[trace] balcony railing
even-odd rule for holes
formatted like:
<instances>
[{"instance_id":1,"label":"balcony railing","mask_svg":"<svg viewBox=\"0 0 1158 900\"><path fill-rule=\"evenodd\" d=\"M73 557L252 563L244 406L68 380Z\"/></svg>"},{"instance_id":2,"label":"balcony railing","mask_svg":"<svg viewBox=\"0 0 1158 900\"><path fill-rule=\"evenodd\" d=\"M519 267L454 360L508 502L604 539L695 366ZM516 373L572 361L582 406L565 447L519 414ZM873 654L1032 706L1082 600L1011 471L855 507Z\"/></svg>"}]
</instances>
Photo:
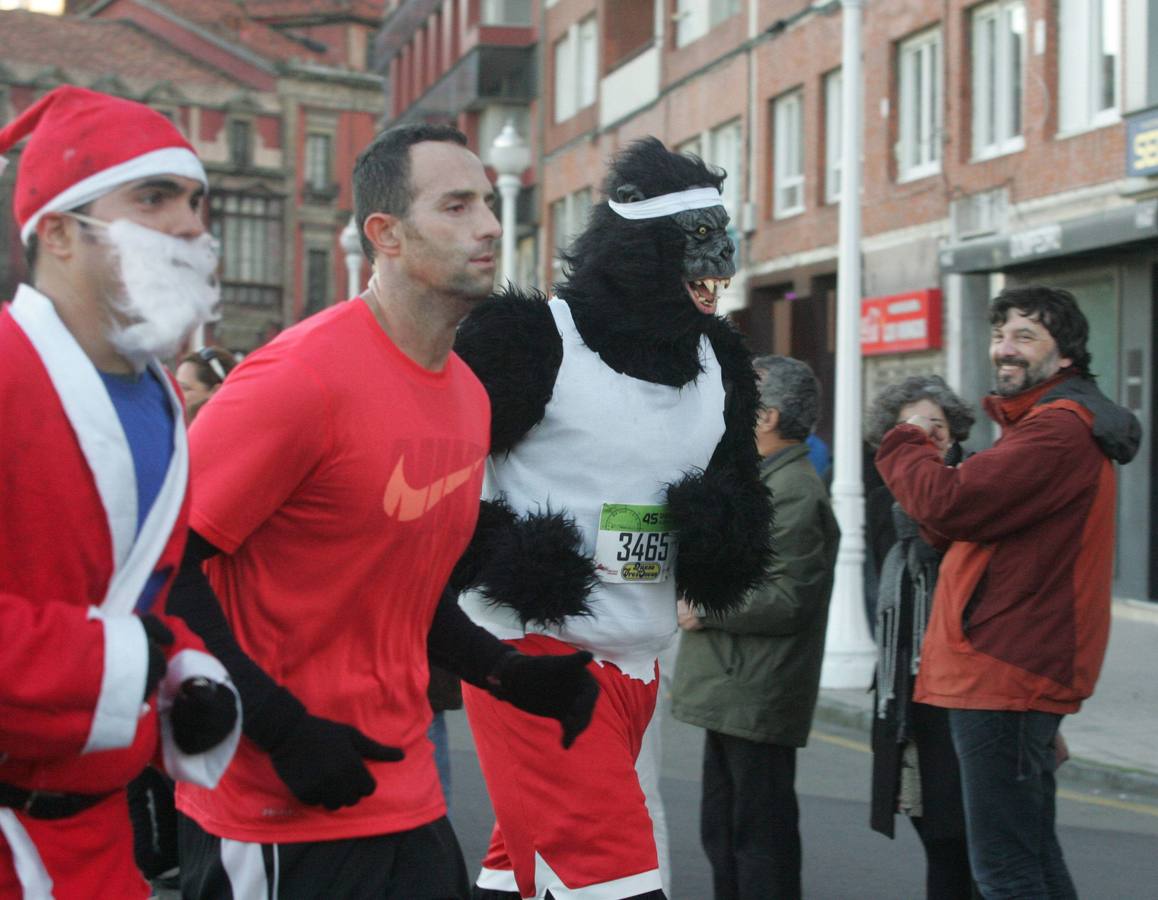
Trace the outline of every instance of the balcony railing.
<instances>
[{"instance_id":1,"label":"balcony railing","mask_svg":"<svg viewBox=\"0 0 1158 900\"><path fill-rule=\"evenodd\" d=\"M475 109L493 102L514 103L528 103L537 96L537 84L534 47L479 46L469 52L399 117L399 123L411 120L422 120L436 115L453 119L466 109Z\"/></svg>"}]
</instances>

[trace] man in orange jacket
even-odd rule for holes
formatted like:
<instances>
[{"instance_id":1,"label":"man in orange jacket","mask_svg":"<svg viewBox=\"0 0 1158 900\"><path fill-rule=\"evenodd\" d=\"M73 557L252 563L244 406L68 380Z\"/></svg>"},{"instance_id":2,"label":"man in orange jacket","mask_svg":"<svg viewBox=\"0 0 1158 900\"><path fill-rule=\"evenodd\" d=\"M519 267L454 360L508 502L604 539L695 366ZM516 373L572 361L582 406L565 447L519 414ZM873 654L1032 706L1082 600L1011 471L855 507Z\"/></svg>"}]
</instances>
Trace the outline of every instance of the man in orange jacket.
<instances>
[{"instance_id":1,"label":"man in orange jacket","mask_svg":"<svg viewBox=\"0 0 1158 900\"><path fill-rule=\"evenodd\" d=\"M991 356L997 390L984 401L985 410L1003 429L997 444L954 467L946 467L928 435L930 423L917 415L886 434L875 461L889 489L932 541L949 548L942 563L913 699L950 709L950 726L961 769L971 868L984 898L1076 897L1055 831L1055 742L1061 719L1094 692L1109 635L1115 511L1115 463L1129 462L1139 447L1141 429L1136 417L1101 394L1091 374L1087 321L1069 292L1037 286L1007 288L990 304Z\"/></svg>"}]
</instances>

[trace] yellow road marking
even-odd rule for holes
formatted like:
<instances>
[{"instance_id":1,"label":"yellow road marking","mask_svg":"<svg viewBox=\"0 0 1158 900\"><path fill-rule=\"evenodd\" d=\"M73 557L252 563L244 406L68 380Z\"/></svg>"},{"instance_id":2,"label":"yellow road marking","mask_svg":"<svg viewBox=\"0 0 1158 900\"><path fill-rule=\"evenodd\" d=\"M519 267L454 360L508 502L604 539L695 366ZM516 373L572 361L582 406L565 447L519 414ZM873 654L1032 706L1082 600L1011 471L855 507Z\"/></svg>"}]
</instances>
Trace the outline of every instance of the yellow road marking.
<instances>
[{"instance_id":1,"label":"yellow road marking","mask_svg":"<svg viewBox=\"0 0 1158 900\"><path fill-rule=\"evenodd\" d=\"M1080 793L1059 787L1057 791L1057 796L1070 801L1106 807L1119 810L1123 810L1151 816L1158 817L1158 806L1121 800L1116 798L1095 796Z\"/></svg>"},{"instance_id":2,"label":"yellow road marking","mask_svg":"<svg viewBox=\"0 0 1158 900\"><path fill-rule=\"evenodd\" d=\"M814 730L810 733L810 737L820 741L853 750L866 753L871 752L870 746L865 742L828 734Z\"/></svg>"},{"instance_id":3,"label":"yellow road marking","mask_svg":"<svg viewBox=\"0 0 1158 900\"><path fill-rule=\"evenodd\" d=\"M1116 798L1085 794L1060 787L1057 791L1057 796L1068 801L1093 805L1158 817L1158 806L1122 800ZM863 741L851 739L814 730L809 734L812 739L859 752L868 753L872 751L870 745Z\"/></svg>"}]
</instances>

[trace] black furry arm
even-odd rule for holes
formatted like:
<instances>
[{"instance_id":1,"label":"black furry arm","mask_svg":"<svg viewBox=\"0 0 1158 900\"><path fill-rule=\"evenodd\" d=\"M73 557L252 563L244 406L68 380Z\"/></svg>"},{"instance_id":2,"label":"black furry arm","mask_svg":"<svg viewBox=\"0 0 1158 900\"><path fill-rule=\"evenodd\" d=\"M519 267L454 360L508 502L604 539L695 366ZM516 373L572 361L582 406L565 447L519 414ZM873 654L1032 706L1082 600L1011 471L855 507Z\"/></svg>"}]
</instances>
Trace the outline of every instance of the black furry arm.
<instances>
[{"instance_id":1,"label":"black furry arm","mask_svg":"<svg viewBox=\"0 0 1158 900\"><path fill-rule=\"evenodd\" d=\"M477 306L459 327L454 349L463 358L486 388L492 407L491 452L497 454L508 452L544 415L562 359L562 341L543 294L509 288Z\"/></svg>"},{"instance_id":2,"label":"black furry arm","mask_svg":"<svg viewBox=\"0 0 1158 900\"><path fill-rule=\"evenodd\" d=\"M725 409L725 432L714 452L708 469L734 468L746 477L758 482L759 456L756 446L754 432L759 406L759 393L756 380L756 374L751 365L751 356L740 335L728 321L717 318L708 334L721 368L726 392Z\"/></svg>"},{"instance_id":3,"label":"black furry arm","mask_svg":"<svg viewBox=\"0 0 1158 900\"><path fill-rule=\"evenodd\" d=\"M549 509L519 517L500 499L483 502L473 538L452 574L450 586L455 593L476 587L491 604L507 606L514 610L522 624L559 625L568 616L589 614L588 597L596 582L593 559L584 553L581 534L570 519Z\"/></svg>"},{"instance_id":4,"label":"black furry arm","mask_svg":"<svg viewBox=\"0 0 1158 900\"><path fill-rule=\"evenodd\" d=\"M507 533L515 528L517 516L501 498L494 501L483 500L480 505L479 514L471 541L454 568L449 581L449 589L458 594L479 584L483 568L494 556L498 546L502 544Z\"/></svg>"},{"instance_id":5,"label":"black furry arm","mask_svg":"<svg viewBox=\"0 0 1158 900\"><path fill-rule=\"evenodd\" d=\"M708 333L721 367L726 390L725 431L705 471L688 473L683 479L668 486L667 503L680 537L676 576L678 590L692 603L708 611L724 613L738 608L746 593L764 580L772 559L771 534L772 507L770 495L759 478L759 456L756 449L754 431L758 409L758 390L749 355L738 333L724 320L717 320Z\"/></svg>"}]
</instances>

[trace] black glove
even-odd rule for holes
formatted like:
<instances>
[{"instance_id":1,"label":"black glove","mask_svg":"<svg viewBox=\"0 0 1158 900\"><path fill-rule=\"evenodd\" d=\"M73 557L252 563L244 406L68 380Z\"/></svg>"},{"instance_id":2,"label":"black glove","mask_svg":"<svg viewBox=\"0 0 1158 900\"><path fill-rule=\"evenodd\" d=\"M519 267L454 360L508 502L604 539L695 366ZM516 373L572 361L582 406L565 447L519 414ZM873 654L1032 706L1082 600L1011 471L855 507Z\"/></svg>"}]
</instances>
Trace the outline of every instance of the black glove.
<instances>
[{"instance_id":1,"label":"black glove","mask_svg":"<svg viewBox=\"0 0 1158 900\"><path fill-rule=\"evenodd\" d=\"M562 656L532 656L512 651L502 657L487 680L491 694L526 712L559 720L563 727L562 747L568 748L589 724L599 692L598 684L586 668L593 658L590 652L584 651Z\"/></svg>"},{"instance_id":2,"label":"black glove","mask_svg":"<svg viewBox=\"0 0 1158 900\"><path fill-rule=\"evenodd\" d=\"M143 702L151 696L166 673L167 669L167 661L165 649L171 647L174 641L174 636L168 627L152 613L139 617L147 638L148 650L148 667Z\"/></svg>"},{"instance_id":3,"label":"black glove","mask_svg":"<svg viewBox=\"0 0 1158 900\"><path fill-rule=\"evenodd\" d=\"M175 743L182 752L189 754L202 753L219 743L230 734L237 720L237 709L233 692L224 684L200 677L194 677L183 680L173 701L170 717Z\"/></svg>"},{"instance_id":4,"label":"black glove","mask_svg":"<svg viewBox=\"0 0 1158 900\"><path fill-rule=\"evenodd\" d=\"M133 831L134 855L137 866L147 879L153 879L178 866L177 835L177 821L172 782L155 769L148 767L127 786L128 804Z\"/></svg>"},{"instance_id":5,"label":"black glove","mask_svg":"<svg viewBox=\"0 0 1158 900\"><path fill-rule=\"evenodd\" d=\"M377 743L364 735L356 727L305 713L303 707L303 716L289 728L277 744L269 749L272 763L278 775L301 802L325 807L328 811L352 805L375 791L376 783L362 759L387 762L399 762L405 757L402 750Z\"/></svg>"}]
</instances>

